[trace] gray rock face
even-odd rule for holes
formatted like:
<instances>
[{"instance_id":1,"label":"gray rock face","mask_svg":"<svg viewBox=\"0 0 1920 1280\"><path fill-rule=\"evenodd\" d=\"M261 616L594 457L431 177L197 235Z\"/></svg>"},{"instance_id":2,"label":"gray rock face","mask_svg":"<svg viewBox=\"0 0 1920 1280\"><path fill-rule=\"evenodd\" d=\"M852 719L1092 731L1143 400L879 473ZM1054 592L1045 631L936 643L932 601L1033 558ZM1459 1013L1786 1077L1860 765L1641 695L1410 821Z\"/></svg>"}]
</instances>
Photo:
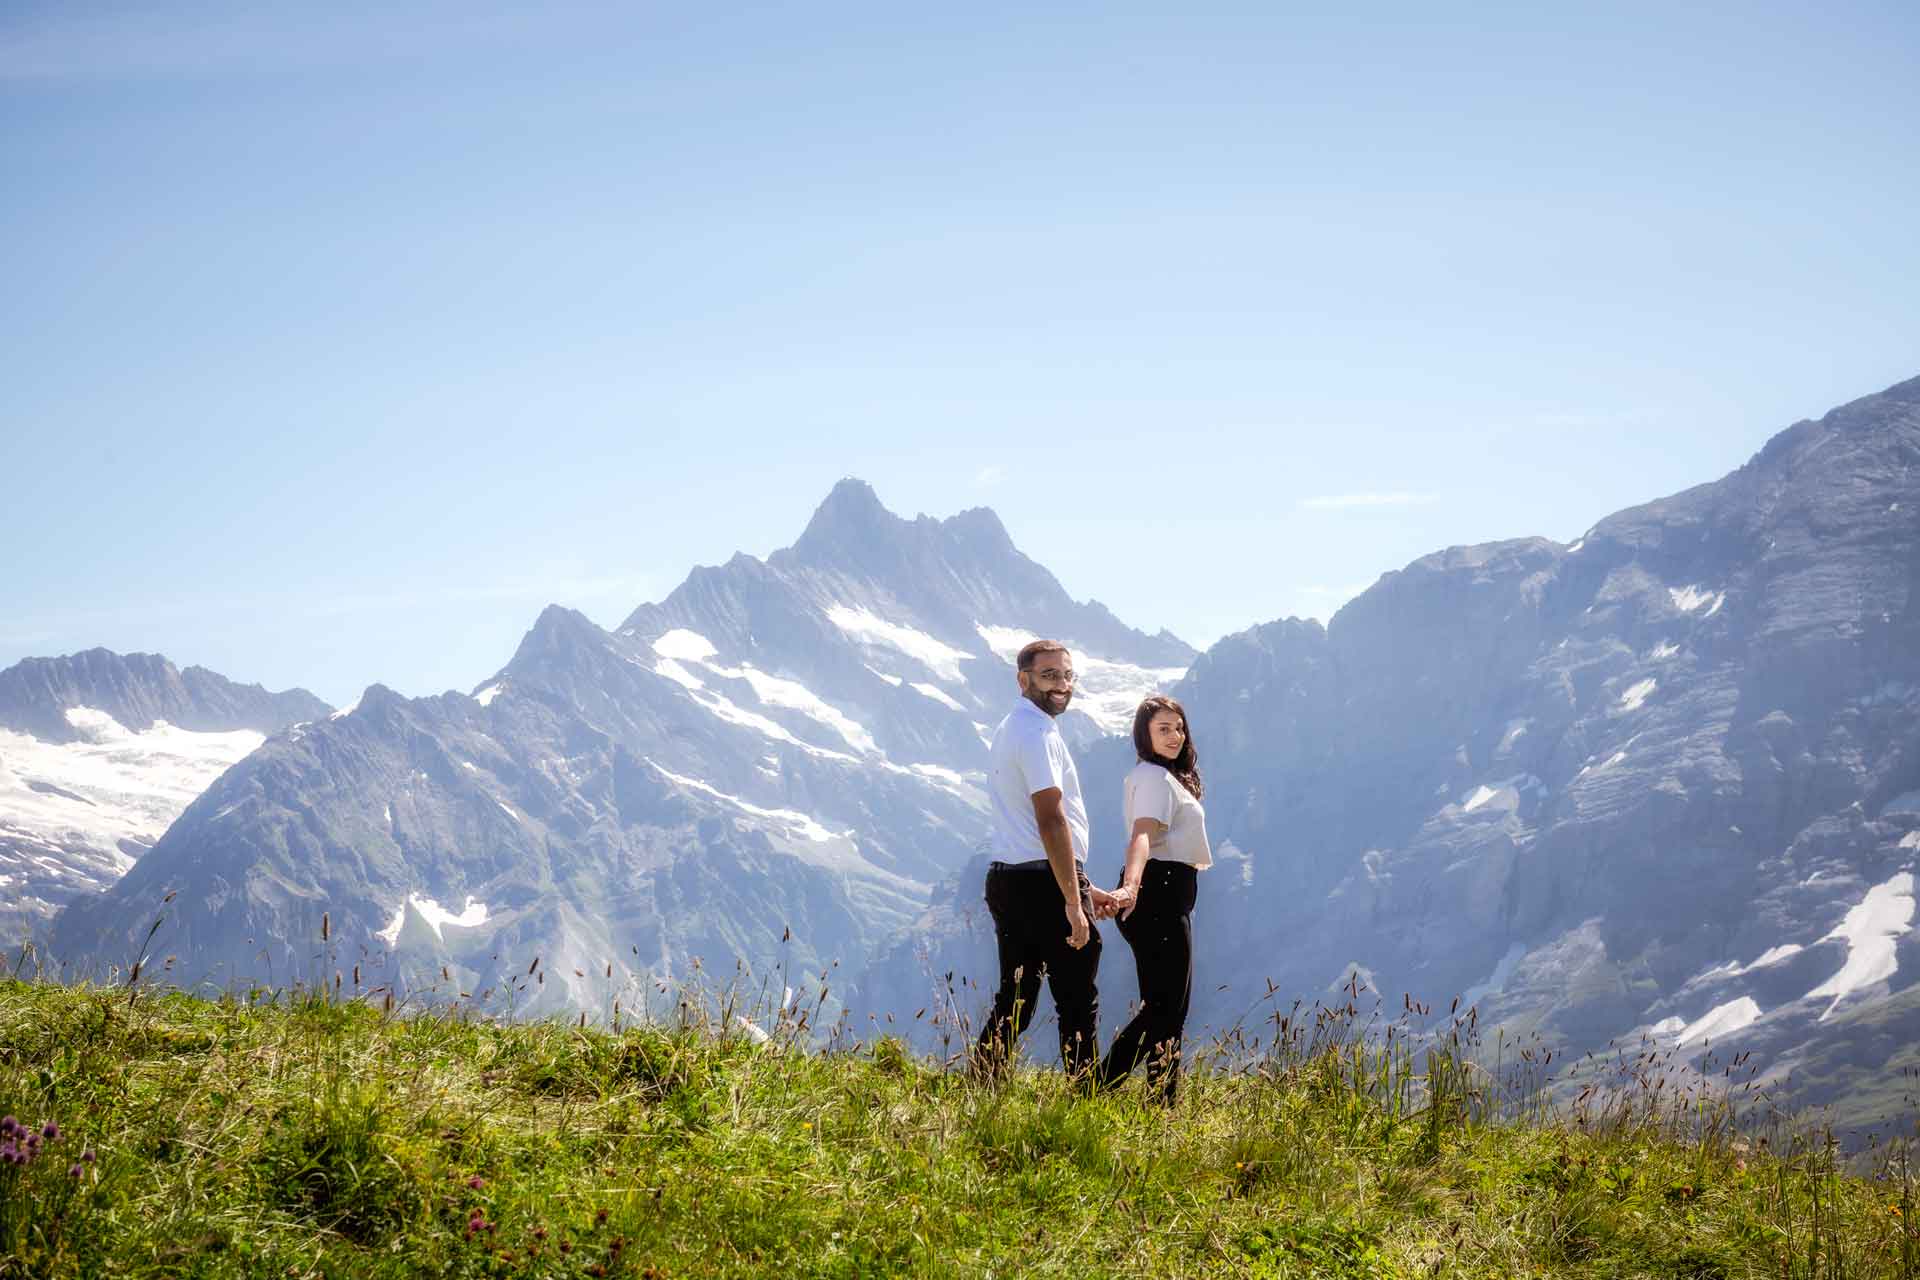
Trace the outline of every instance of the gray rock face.
<instances>
[{"instance_id":1,"label":"gray rock face","mask_svg":"<svg viewBox=\"0 0 1920 1280\"><path fill-rule=\"evenodd\" d=\"M471 993L528 1015L578 1009L600 1018L660 998L659 981L699 974L724 987L745 963L752 992L828 982L829 1010L875 946L924 912L930 887L959 868L986 834L982 734L1013 702L1012 651L1037 633L1059 634L1099 661L1092 717L1076 714L1079 735L1095 741L1115 708L1182 673L1193 652L1172 637L1133 633L1097 604L1080 604L1013 546L991 512L909 521L888 514L864 483L839 484L792 549L694 571L679 589L607 632L566 608L546 609L507 664L473 694L406 700L376 685L351 709L277 735L193 803L148 857L108 893L74 904L56 927L57 954L85 967L127 963L154 918L165 918L154 951L175 956L173 975L214 985L328 980L335 971L428 1000Z\"/></svg>"},{"instance_id":2,"label":"gray rock face","mask_svg":"<svg viewBox=\"0 0 1920 1280\"><path fill-rule=\"evenodd\" d=\"M278 694L238 684L197 666L180 670L158 654L121 655L98 649L61 658L28 659L0 673L0 945L11 948L44 931L56 911L74 897L110 886L212 780L260 743L265 733L329 712L326 704L301 689Z\"/></svg>"},{"instance_id":3,"label":"gray rock face","mask_svg":"<svg viewBox=\"0 0 1920 1280\"><path fill-rule=\"evenodd\" d=\"M141 732L160 719L180 729L198 732L226 732L245 729L269 734L297 721L325 716L332 708L302 688L273 694L258 685L241 685L199 666L180 669L159 654L119 654L100 648L58 658L29 658L0 673L0 726L53 743L77 742L85 737L64 714L71 708L88 708L104 712L130 731Z\"/></svg>"},{"instance_id":4,"label":"gray rock face","mask_svg":"<svg viewBox=\"0 0 1920 1280\"><path fill-rule=\"evenodd\" d=\"M1569 547L1536 538L1437 552L1385 577L1321 626L1277 621L1225 639L1199 658L1179 687L1202 754L1210 832L1225 856L1201 881L1195 1020L1219 1028L1262 1013L1269 978L1290 1001L1320 996L1359 968L1397 1009L1403 991L1445 1009L1455 994L1479 1004L1484 1020L1578 1051L1641 1032L1691 1050L1763 1048L1779 1073L1798 1063L1810 1100L1839 1096L1892 1059L1844 1039L1858 1022L1898 1047L1920 1023L1903 994L1916 975L1913 868L1920 852L1920 378L1786 430L1726 479L1611 516ZM891 946L862 985L878 1005L923 1004L929 975L993 976L972 884L950 889L955 906ZM1096 876L1117 873L1120 840L1118 783L1132 750L1109 742L1081 757L1095 823ZM1118 1012L1133 990L1124 947L1106 964L1107 1009Z\"/></svg>"}]
</instances>

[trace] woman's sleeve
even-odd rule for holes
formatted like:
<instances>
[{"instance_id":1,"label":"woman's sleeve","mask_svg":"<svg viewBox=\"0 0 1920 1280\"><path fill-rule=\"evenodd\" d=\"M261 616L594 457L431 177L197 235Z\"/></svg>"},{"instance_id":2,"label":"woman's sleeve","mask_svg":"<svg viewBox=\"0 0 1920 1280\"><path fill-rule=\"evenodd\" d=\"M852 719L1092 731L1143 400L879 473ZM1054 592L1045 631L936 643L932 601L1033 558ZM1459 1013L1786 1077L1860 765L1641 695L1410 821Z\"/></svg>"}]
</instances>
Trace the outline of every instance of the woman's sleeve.
<instances>
[{"instance_id":1,"label":"woman's sleeve","mask_svg":"<svg viewBox=\"0 0 1920 1280\"><path fill-rule=\"evenodd\" d=\"M1156 767L1145 767L1137 770L1131 779L1131 785L1128 790L1129 802L1126 823L1129 831L1140 818L1152 818L1163 826L1171 827L1175 805L1175 798L1172 791L1173 780L1166 770Z\"/></svg>"}]
</instances>

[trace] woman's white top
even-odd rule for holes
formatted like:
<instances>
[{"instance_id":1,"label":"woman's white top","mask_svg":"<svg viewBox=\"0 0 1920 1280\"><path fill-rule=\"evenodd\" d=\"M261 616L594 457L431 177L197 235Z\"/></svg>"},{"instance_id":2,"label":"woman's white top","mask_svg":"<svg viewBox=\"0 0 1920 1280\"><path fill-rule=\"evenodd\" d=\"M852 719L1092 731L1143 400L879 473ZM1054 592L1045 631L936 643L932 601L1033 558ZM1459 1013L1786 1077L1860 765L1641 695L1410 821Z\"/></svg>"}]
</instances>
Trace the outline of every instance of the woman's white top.
<instances>
[{"instance_id":1,"label":"woman's white top","mask_svg":"<svg viewBox=\"0 0 1920 1280\"><path fill-rule=\"evenodd\" d=\"M1135 822L1142 817L1156 819L1165 829L1149 838L1150 858L1182 862L1204 871L1213 863L1206 833L1204 807L1169 771L1158 765L1142 761L1129 772L1124 781L1124 809L1127 837L1130 842Z\"/></svg>"}]
</instances>

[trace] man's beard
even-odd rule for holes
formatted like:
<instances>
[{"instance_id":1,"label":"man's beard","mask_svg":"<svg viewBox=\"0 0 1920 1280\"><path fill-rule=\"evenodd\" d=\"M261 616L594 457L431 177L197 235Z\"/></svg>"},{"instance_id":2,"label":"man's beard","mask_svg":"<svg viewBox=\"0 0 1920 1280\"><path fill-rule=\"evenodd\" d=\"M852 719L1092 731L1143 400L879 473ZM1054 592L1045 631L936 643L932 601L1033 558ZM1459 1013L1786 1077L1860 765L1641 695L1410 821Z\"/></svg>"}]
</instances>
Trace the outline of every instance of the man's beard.
<instances>
[{"instance_id":1,"label":"man's beard","mask_svg":"<svg viewBox=\"0 0 1920 1280\"><path fill-rule=\"evenodd\" d=\"M1045 690L1036 685L1031 685L1024 695L1045 713L1052 717L1057 717L1064 713L1071 701L1072 690ZM1056 698L1060 699L1057 705L1052 700Z\"/></svg>"}]
</instances>

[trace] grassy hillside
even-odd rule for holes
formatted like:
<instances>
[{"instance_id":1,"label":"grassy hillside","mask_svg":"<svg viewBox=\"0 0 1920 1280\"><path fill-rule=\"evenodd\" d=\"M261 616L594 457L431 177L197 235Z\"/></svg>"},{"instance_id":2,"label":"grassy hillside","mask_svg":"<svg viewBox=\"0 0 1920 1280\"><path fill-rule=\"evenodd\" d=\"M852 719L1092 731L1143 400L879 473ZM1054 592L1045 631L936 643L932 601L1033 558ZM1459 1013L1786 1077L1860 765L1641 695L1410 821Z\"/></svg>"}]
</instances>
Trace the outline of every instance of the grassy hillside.
<instances>
[{"instance_id":1,"label":"grassy hillside","mask_svg":"<svg viewBox=\"0 0 1920 1280\"><path fill-rule=\"evenodd\" d=\"M1051 1071L1025 1068L993 1087L906 1055L892 1040L826 1053L799 1049L790 1033L761 1044L688 1006L677 1026L499 1025L457 1010L407 1014L311 995L222 1000L0 981L0 1109L40 1136L29 1161L0 1163L0 1277L22 1276L1351 1276L1913 1276L1920 1252L1903 1152L1876 1152L1869 1177L1839 1173L1831 1144L1774 1126L1739 1137L1727 1123L1731 1103L1708 1087L1674 1093L1636 1060L1555 1120L1525 1082L1544 1065L1523 1053L1500 1085L1461 1057L1358 1036L1338 1009L1279 1027L1264 1050L1240 1043L1194 1074L1177 1109L1148 1105L1137 1092L1089 1100Z\"/></svg>"}]
</instances>

